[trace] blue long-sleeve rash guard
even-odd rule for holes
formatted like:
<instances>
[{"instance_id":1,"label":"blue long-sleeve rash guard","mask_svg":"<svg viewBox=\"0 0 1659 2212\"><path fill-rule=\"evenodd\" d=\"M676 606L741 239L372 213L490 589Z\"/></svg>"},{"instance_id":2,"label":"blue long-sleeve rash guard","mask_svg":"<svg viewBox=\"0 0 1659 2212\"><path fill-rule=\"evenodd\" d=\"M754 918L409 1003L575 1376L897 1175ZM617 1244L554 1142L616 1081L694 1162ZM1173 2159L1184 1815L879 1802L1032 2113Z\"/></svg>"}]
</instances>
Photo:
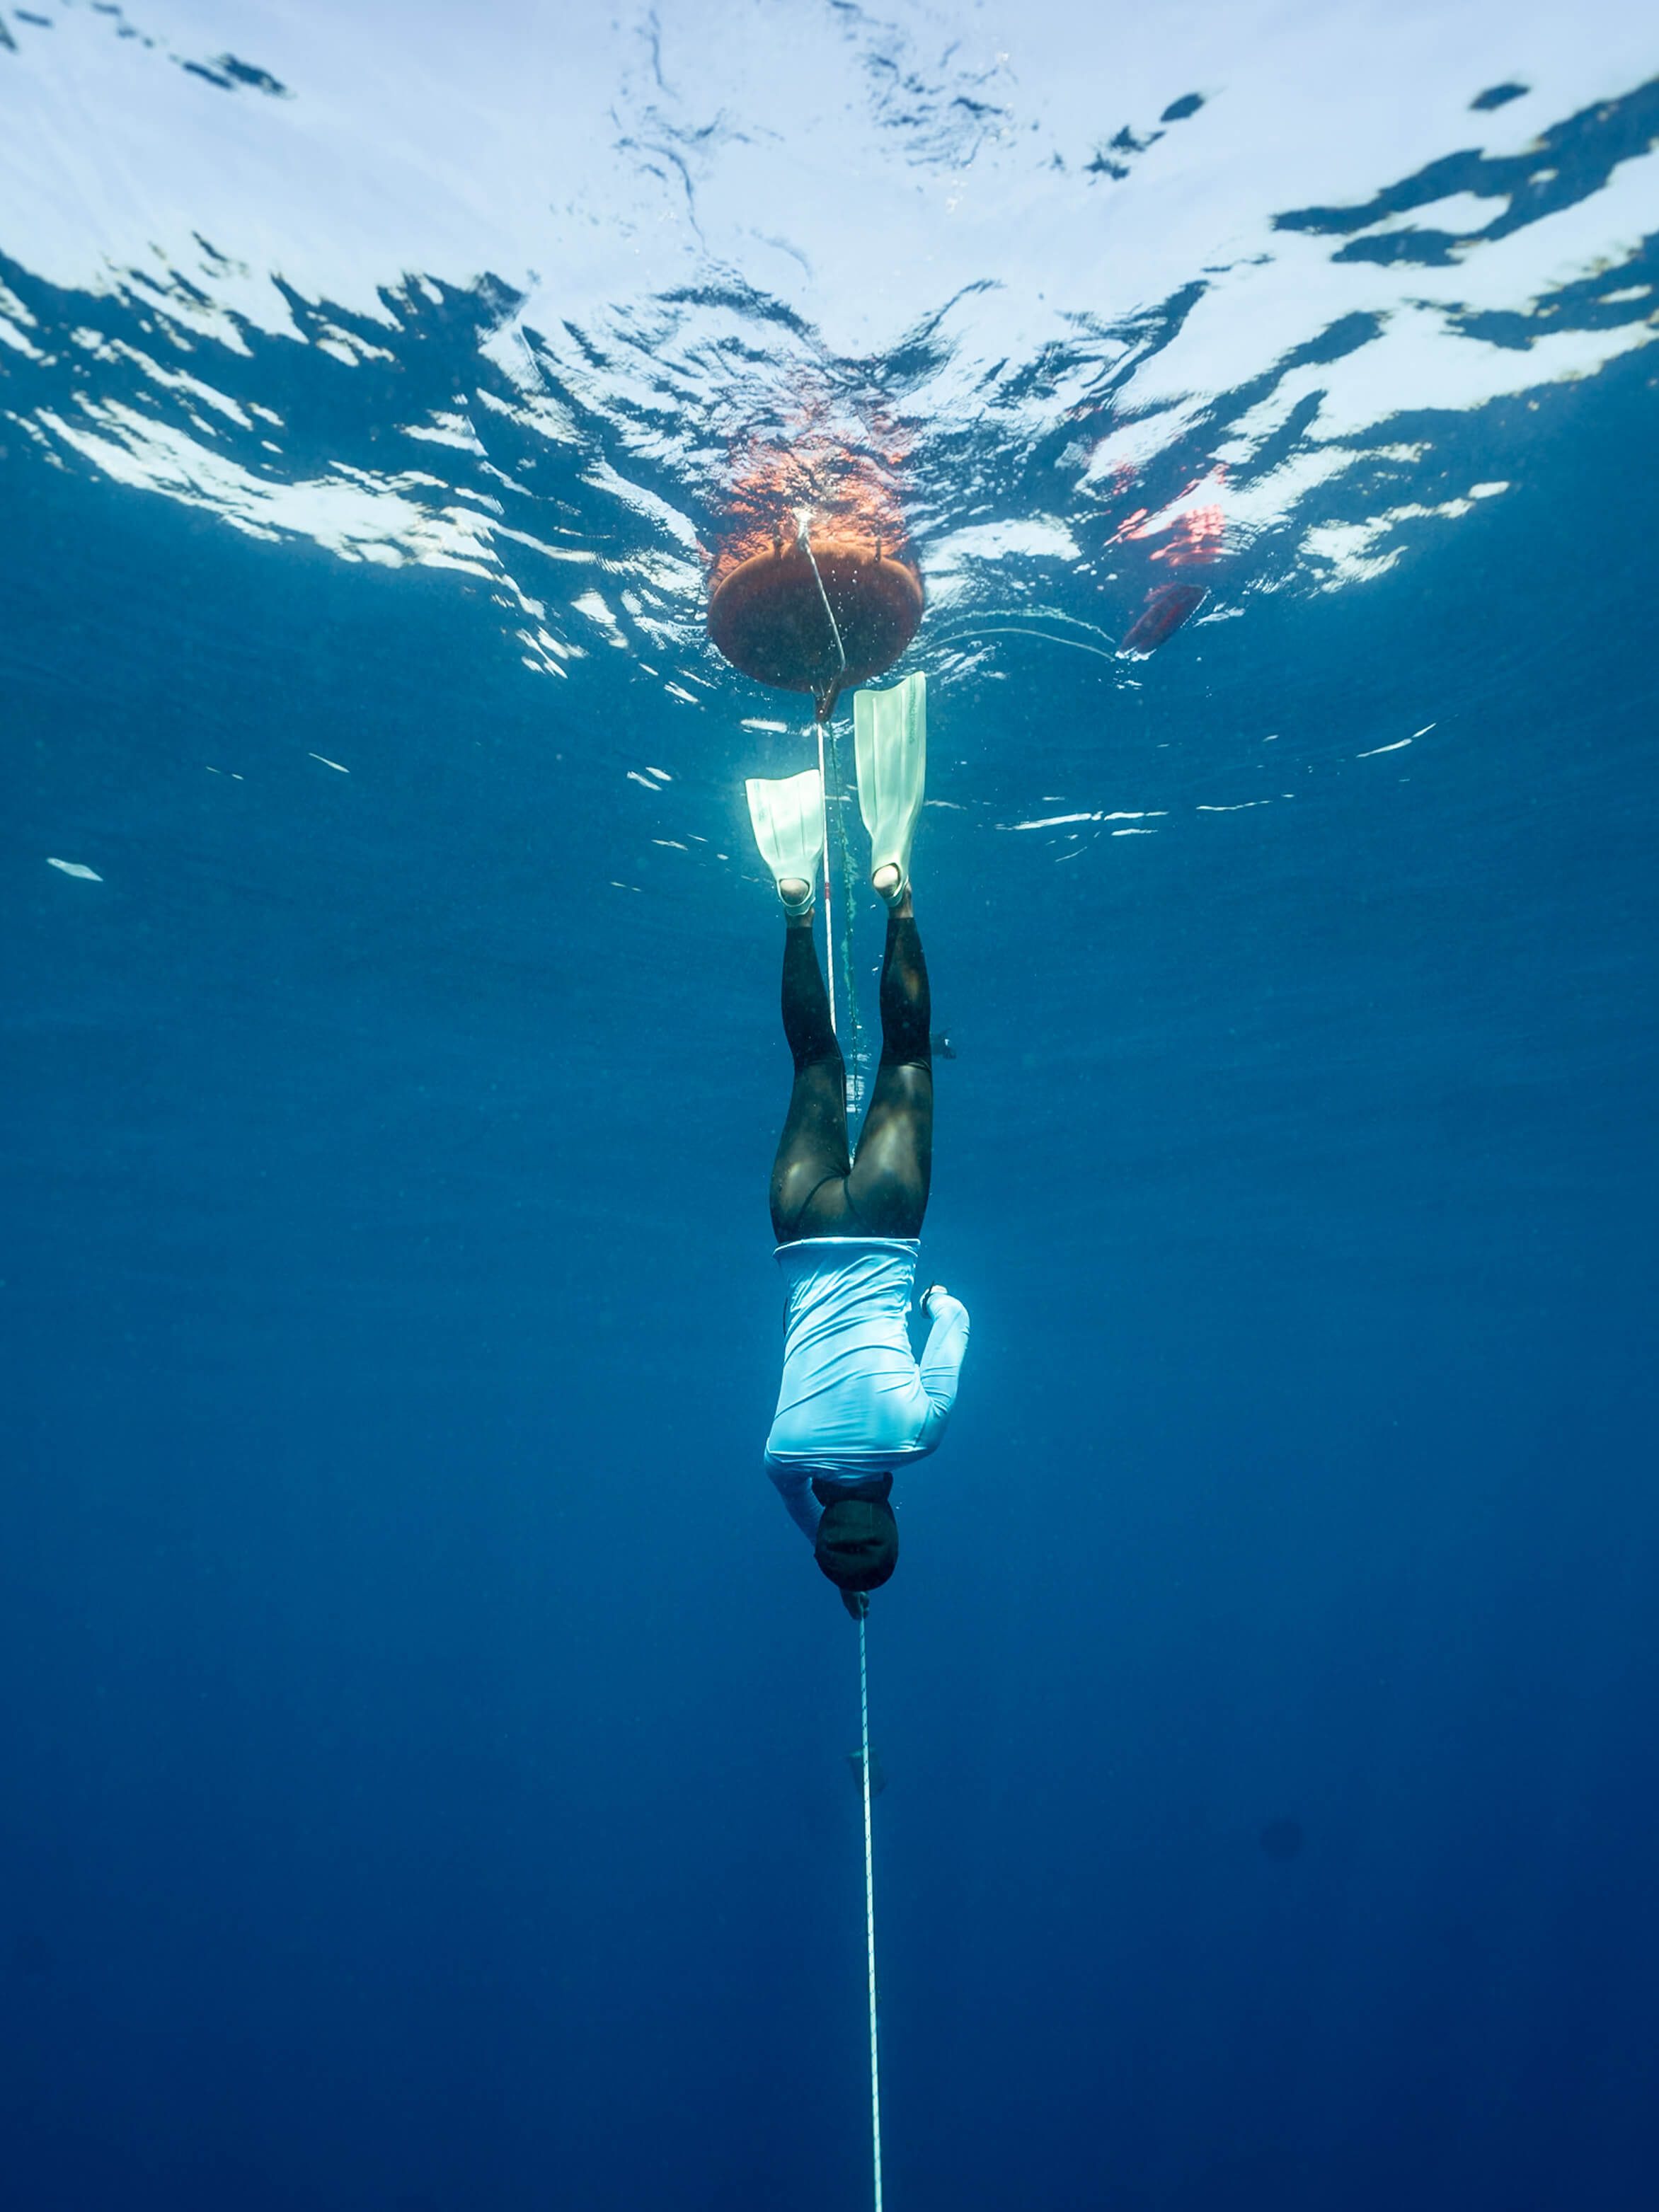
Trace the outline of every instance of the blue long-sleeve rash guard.
<instances>
[{"instance_id":1,"label":"blue long-sleeve rash guard","mask_svg":"<svg viewBox=\"0 0 1659 2212\"><path fill-rule=\"evenodd\" d=\"M784 1368L777 1407L766 1449L766 1467L790 1515L812 1540L823 1510L811 1488L813 1480L852 1483L899 1468L937 1449L953 1405L970 1328L965 1306L942 1290L928 1294L931 1331L920 1362L911 1349L908 1322L919 1252L916 1240L826 1237L798 1240L776 1249L786 1286Z\"/></svg>"}]
</instances>

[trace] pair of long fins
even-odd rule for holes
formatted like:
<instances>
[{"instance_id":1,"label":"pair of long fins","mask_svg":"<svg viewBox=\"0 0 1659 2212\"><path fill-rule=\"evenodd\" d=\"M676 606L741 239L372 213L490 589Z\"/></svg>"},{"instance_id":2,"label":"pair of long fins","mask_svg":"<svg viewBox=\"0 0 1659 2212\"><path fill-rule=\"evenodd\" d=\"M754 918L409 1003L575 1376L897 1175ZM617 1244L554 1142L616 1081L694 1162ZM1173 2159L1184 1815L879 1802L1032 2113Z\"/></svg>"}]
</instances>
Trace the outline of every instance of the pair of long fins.
<instances>
[{"instance_id":1,"label":"pair of long fins","mask_svg":"<svg viewBox=\"0 0 1659 2212\"><path fill-rule=\"evenodd\" d=\"M923 801L926 764L926 677L917 672L886 691L859 690L854 699L856 774L860 814L872 842L872 876L887 866L897 868L899 893L908 882L912 842ZM805 884L808 896L784 902L793 911L809 907L824 850L824 805L821 774L817 767L781 780L748 779L745 787L757 844L781 891L784 884Z\"/></svg>"}]
</instances>

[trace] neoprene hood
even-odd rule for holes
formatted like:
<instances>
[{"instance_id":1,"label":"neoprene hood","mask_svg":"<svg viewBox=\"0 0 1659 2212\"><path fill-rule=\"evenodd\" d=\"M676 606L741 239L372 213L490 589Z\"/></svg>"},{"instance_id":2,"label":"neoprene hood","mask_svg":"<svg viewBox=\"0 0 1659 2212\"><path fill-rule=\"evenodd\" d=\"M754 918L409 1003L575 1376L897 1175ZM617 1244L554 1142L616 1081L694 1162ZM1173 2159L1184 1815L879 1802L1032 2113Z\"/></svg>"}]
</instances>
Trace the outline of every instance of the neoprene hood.
<instances>
[{"instance_id":1,"label":"neoprene hood","mask_svg":"<svg viewBox=\"0 0 1659 2212\"><path fill-rule=\"evenodd\" d=\"M896 1570L899 1551L898 1530L892 1510L884 1498L841 1498L823 1508L813 1552L821 1571L843 1591L868 1591L886 1583Z\"/></svg>"}]
</instances>

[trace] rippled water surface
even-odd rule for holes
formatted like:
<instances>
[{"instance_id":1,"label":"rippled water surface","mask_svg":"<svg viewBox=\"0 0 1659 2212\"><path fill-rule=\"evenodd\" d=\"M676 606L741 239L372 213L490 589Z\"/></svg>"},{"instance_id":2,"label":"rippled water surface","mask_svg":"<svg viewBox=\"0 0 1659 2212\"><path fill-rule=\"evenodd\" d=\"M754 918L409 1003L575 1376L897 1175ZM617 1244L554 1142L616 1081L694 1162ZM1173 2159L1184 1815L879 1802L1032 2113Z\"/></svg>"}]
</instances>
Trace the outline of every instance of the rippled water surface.
<instances>
[{"instance_id":1,"label":"rippled water surface","mask_svg":"<svg viewBox=\"0 0 1659 2212\"><path fill-rule=\"evenodd\" d=\"M19 2206L630 2206L868 2201L854 1653L759 1468L778 1352L764 1181L783 1101L775 897L750 842L741 784L816 760L810 700L749 682L708 641L709 585L774 527L876 532L921 575L932 753L915 873L945 1059L927 1261L972 1308L975 1342L950 1440L904 1496L905 1568L873 1615L889 2195L894 2205L1100 2202L1151 2209L1646 2206L1651 2196L1655 1190L1654 552L1659 30L1631 5L860 6L830 0L630 9L48 0L0 9L0 442L5 1129L0 2108ZM865 896L838 916L837 969L867 1046L880 915Z\"/></svg>"}]
</instances>

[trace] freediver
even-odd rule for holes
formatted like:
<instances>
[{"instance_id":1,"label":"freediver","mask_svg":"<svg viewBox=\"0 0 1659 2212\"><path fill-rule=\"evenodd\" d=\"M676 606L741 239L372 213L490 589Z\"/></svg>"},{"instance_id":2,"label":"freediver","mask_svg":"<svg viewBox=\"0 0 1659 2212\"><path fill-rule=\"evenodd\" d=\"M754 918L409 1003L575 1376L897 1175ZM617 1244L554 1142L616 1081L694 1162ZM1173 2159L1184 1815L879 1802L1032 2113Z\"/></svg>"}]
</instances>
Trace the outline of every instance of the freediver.
<instances>
[{"instance_id":1,"label":"freediver","mask_svg":"<svg viewBox=\"0 0 1659 2212\"><path fill-rule=\"evenodd\" d=\"M898 1561L898 1529L890 1499L895 1472L936 1449L953 1406L970 1325L965 1306L937 1283L919 1301L932 1326L920 1361L911 1348L908 1322L930 1182L933 1113L928 976L914 909L908 860L925 778L925 678L916 674L887 692L860 691L854 700L860 805L872 842L872 885L888 909L879 999L883 1042L879 1065L855 1155L849 1152L845 1071L813 935L814 882L823 845L823 794L818 772L747 786L752 822L785 911L781 1020L795 1066L790 1102L769 1182L770 1211L786 1288L784 1372L765 1455L769 1474L852 1616L864 1618L870 1592L890 1579Z\"/></svg>"}]
</instances>

